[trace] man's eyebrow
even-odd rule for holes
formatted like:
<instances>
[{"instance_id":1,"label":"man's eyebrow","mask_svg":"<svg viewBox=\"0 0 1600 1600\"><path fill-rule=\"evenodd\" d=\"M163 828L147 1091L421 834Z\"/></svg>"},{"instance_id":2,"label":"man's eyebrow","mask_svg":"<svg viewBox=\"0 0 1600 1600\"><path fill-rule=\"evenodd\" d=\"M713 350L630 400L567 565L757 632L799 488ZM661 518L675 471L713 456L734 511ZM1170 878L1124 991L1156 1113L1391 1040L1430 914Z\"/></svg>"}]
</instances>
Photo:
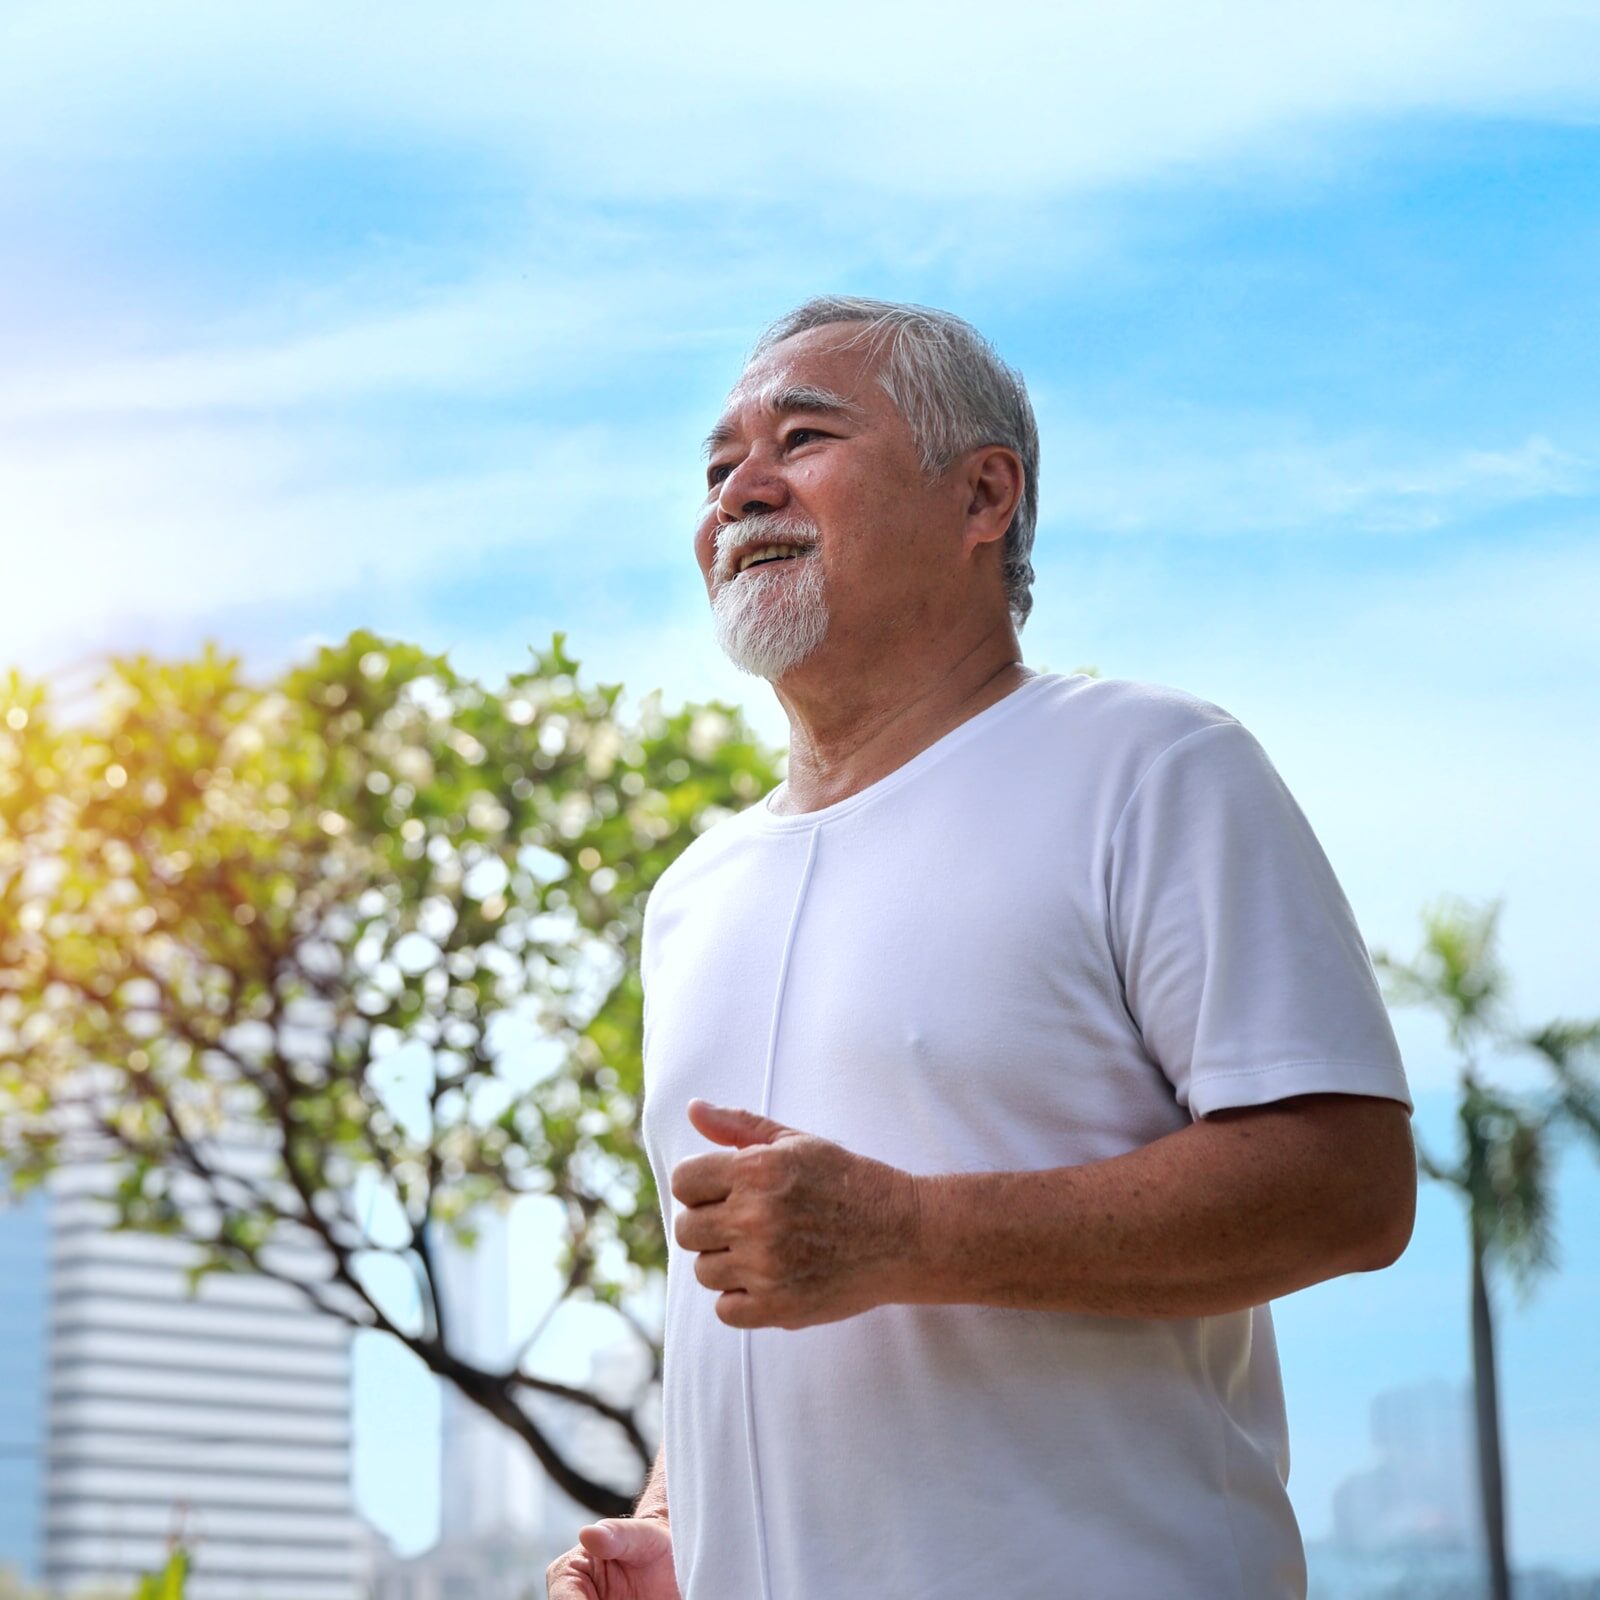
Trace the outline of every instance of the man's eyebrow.
<instances>
[{"instance_id":1,"label":"man's eyebrow","mask_svg":"<svg viewBox=\"0 0 1600 1600\"><path fill-rule=\"evenodd\" d=\"M851 420L863 414L861 406L834 392L816 385L788 385L761 396L761 408L781 416L797 412L823 413ZM729 419L725 418L718 422L704 441L701 454L707 458L724 446L737 431Z\"/></svg>"},{"instance_id":2,"label":"man's eyebrow","mask_svg":"<svg viewBox=\"0 0 1600 1600\"><path fill-rule=\"evenodd\" d=\"M715 425L702 444L701 451L702 457L708 459L730 440L735 431L731 423L722 419Z\"/></svg>"}]
</instances>

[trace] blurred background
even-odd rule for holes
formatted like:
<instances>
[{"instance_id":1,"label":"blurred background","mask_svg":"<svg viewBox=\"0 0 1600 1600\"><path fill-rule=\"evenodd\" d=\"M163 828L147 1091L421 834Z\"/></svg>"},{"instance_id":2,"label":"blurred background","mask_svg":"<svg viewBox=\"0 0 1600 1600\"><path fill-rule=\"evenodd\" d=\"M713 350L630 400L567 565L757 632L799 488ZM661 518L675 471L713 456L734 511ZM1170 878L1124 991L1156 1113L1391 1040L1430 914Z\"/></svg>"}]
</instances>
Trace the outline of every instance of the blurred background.
<instances>
[{"instance_id":1,"label":"blurred background","mask_svg":"<svg viewBox=\"0 0 1600 1600\"><path fill-rule=\"evenodd\" d=\"M595 828L619 795L656 797L678 840L772 781L788 731L772 693L719 656L690 547L702 438L762 324L814 292L922 301L968 317L1028 379L1044 438L1034 611L1022 637L1032 667L1167 682L1221 704L1257 734L1316 829L1373 950L1410 963L1451 948L1497 967L1507 1029L1599 1013L1600 551L1600 8L1571 0L1286 8L1261 4L738 6L140 6L12 0L0 12L0 648L17 740L44 727L100 798L141 794L142 770L116 747L67 746L144 696L179 715L210 693L195 679L103 695L110 657L197 664L211 641L243 685L327 709L365 682L415 706L420 651L492 696L494 737L616 724L629 774L551 847L572 873L627 873ZM55 1179L0 1216L2 1566L65 1593L150 1567L155 1526L194 1548L191 1593L279 1598L543 1594L542 1566L590 1513L548 1484L527 1441L479 1414L398 1337L296 1312L307 1365L223 1370L129 1410L85 1374L131 1316L152 1344L141 1380L174 1368L177 1255L95 1254L96 1201ZM1321 1596L1485 1594L1472 1410L1471 1246L1460 1193L1425 1183L1413 1245L1392 1270L1322 1284L1275 1307L1293 1443L1291 1485ZM1510 1556L1523 1595L1600 1594L1599 1175L1572 1085L1584 1063L1449 1029L1446 1003L1394 1010L1424 1139L1441 1162L1456 1158L1465 1061L1538 1146L1501 1192L1521 1238L1491 1257ZM571 1284L551 1201L532 1196L440 1249L436 1279L455 1282L460 1345L487 1371L519 1354L543 1380L637 1400L649 1432L650 1241L605 1296ZM127 1467L154 1429L194 1470L200 1441L253 1438L229 1399L269 1409L277 1371L307 1472L333 1487L263 1533L256 1489L201 1516L192 1489L138 1497L92 1454L109 1428ZM524 863L529 913L608 928L623 971L636 907L557 900L492 817L456 843ZM569 1462L622 1493L637 1465L606 1419L580 1405L545 1419ZM1424 920L1446 895L1498 917L1471 949ZM247 1554L291 1539L303 1511L327 1550L297 1575ZM236 1284L222 1341L273 1341ZM51 1041L2 1012L8 1056ZM375 1093L402 1124L407 1088L377 1074ZM461 692L416 737L451 739ZM593 1031L587 1011L565 1021L566 1062ZM391 1308L417 1295L400 1247ZM204 1589L207 1547L234 1562ZM13 809L12 868L32 822ZM440 815L477 792L442 787Z\"/></svg>"}]
</instances>

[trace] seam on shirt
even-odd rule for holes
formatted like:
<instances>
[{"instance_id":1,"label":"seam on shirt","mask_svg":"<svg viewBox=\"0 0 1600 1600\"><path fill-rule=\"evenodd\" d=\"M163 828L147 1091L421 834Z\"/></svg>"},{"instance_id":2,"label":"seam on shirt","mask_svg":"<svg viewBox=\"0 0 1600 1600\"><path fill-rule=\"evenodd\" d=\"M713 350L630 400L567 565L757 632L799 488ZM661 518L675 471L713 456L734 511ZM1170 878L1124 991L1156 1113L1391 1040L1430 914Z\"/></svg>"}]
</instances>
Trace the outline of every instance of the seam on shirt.
<instances>
[{"instance_id":1,"label":"seam on shirt","mask_svg":"<svg viewBox=\"0 0 1600 1600\"><path fill-rule=\"evenodd\" d=\"M793 946L808 892L821 834L820 825L811 831L808 850L784 942L774 996L760 1107L761 1116L770 1115L778 1038ZM758 1573L762 1600L772 1600L764 1514L764 1502L756 1439L751 1362L751 1329L742 1329L741 1334L741 1370Z\"/></svg>"},{"instance_id":2,"label":"seam on shirt","mask_svg":"<svg viewBox=\"0 0 1600 1600\"><path fill-rule=\"evenodd\" d=\"M1180 737L1164 748L1149 764L1134 785L1123 805L1109 837L1107 849L1108 856L1129 810L1146 781L1158 766L1185 744L1203 735L1226 728L1243 726L1237 719L1229 717L1224 721L1209 723Z\"/></svg>"},{"instance_id":3,"label":"seam on shirt","mask_svg":"<svg viewBox=\"0 0 1600 1600\"><path fill-rule=\"evenodd\" d=\"M1255 1076L1303 1066L1360 1067L1391 1073L1390 1065L1367 1058L1331 1058L1319 1056L1278 1062L1263 1066L1196 1073L1190 1068L1190 1085L1200 1081L1213 1082L1226 1079Z\"/></svg>"},{"instance_id":4,"label":"seam on shirt","mask_svg":"<svg viewBox=\"0 0 1600 1600\"><path fill-rule=\"evenodd\" d=\"M1097 875L1101 887L1103 930L1124 1011L1141 1040L1144 1036L1127 1002L1124 962L1115 934L1110 879L1116 844L1130 810L1148 778L1163 761L1192 739L1228 726L1243 727L1237 720L1229 717L1226 721L1208 724L1181 736L1165 747L1149 763L1134 784L1118 813L1116 821L1106 839Z\"/></svg>"}]
</instances>

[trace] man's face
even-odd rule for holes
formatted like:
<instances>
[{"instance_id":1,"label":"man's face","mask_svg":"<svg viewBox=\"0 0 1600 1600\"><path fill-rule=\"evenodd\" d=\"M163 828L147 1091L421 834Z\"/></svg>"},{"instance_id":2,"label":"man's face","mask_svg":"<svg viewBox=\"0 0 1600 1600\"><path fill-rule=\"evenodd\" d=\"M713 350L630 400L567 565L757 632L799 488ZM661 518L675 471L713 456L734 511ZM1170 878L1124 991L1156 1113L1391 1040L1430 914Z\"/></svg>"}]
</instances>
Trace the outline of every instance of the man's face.
<instances>
[{"instance_id":1,"label":"man's face","mask_svg":"<svg viewBox=\"0 0 1600 1600\"><path fill-rule=\"evenodd\" d=\"M696 555L712 602L720 644L743 669L775 681L803 663L835 659L840 666L893 647L895 634L929 624L939 581L947 581L959 538L941 539L944 521L959 529L958 500L948 486L929 484L908 426L875 378L879 358L868 352L838 348L858 328L847 324L816 328L779 343L745 369L708 443L707 494L695 538ZM777 545L784 553L750 562L750 558Z\"/></svg>"}]
</instances>

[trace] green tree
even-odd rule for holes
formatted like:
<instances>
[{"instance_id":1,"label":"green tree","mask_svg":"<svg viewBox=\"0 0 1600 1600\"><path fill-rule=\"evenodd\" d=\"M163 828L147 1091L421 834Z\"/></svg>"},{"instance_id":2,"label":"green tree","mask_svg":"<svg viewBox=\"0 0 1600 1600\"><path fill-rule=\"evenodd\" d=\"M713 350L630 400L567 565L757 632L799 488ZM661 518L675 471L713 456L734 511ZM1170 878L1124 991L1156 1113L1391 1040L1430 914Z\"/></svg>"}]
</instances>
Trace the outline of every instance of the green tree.
<instances>
[{"instance_id":1,"label":"green tree","mask_svg":"<svg viewBox=\"0 0 1600 1600\"><path fill-rule=\"evenodd\" d=\"M430 1369L524 1439L553 1481L594 1512L624 1514L631 1499L566 1461L537 1419L541 1405L581 1405L621 1430L645 1472L649 1456L637 1409L526 1370L487 1370L460 1350L435 1257L446 1232L469 1244L479 1207L547 1195L563 1217L564 1296L607 1304L644 1340L659 1378L660 1344L630 1307L666 1257L659 1208L639 1134L642 1016L638 958L644 899L662 872L698 832L776 782L776 763L729 706L688 707L668 716L652 695L630 719L619 708L620 686L584 687L561 635L494 693L411 645L360 632L259 686L211 645L194 661L113 660L89 717L64 718L44 685L13 673L0 684L0 1167L26 1186L63 1160L110 1160L119 1225L189 1238L202 1248L200 1271L244 1271L284 1280L323 1312L401 1339ZM372 1268L401 1262L415 1291L403 1312ZM315 1247L315 1273L285 1266L284 1242Z\"/></svg>"},{"instance_id":2,"label":"green tree","mask_svg":"<svg viewBox=\"0 0 1600 1600\"><path fill-rule=\"evenodd\" d=\"M1482 907L1451 896L1424 911L1424 939L1419 953L1407 963L1374 951L1374 961L1391 1005L1423 1004L1440 1014L1459 1061L1456 1117L1459 1139L1453 1160L1440 1161L1418 1144L1419 1167L1425 1175L1458 1191L1467 1207L1471 1261L1471 1319L1479 1481L1492 1600L1509 1600L1511 1586L1506 1534L1504 1473L1495 1343L1493 1277L1504 1269L1525 1298L1557 1258L1550 1178L1561 1138L1576 1133L1600 1151L1600 1021L1556 1020L1533 1032L1518 1027L1508 1012L1509 978L1497 951L1498 900ZM1486 1056L1532 1057L1542 1069L1540 1087L1518 1092L1499 1087L1485 1074Z\"/></svg>"}]
</instances>

